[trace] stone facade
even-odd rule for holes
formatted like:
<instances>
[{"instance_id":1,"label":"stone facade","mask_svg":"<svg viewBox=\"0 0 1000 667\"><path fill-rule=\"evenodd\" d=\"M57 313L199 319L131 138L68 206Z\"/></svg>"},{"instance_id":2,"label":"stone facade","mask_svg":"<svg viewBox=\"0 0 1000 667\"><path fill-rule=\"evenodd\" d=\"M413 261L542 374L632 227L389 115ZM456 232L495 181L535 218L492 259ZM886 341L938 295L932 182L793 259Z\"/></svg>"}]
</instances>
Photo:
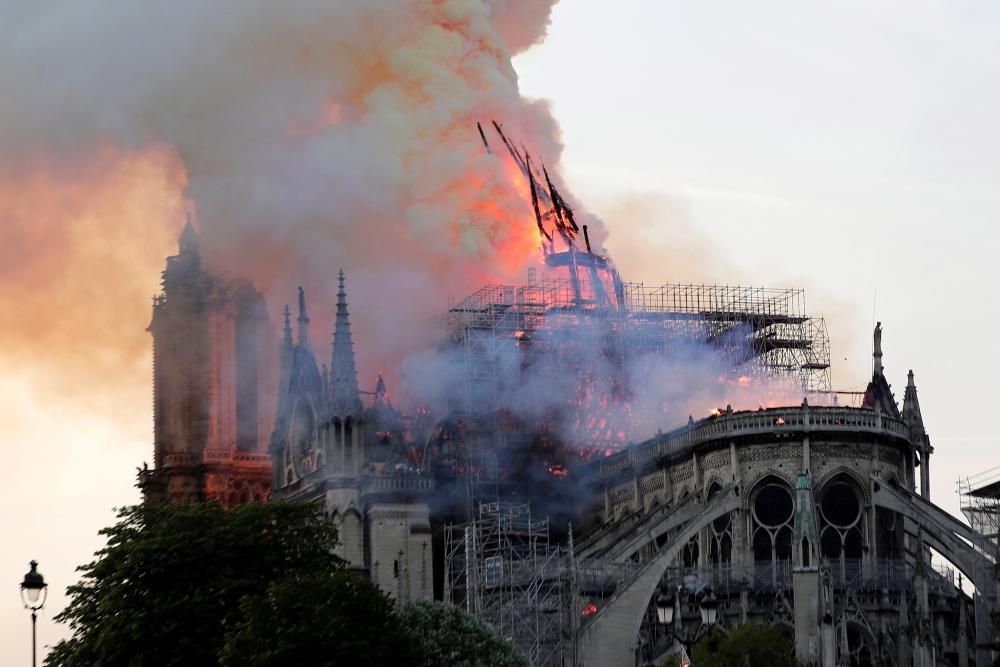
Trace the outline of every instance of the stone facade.
<instances>
[{"instance_id":1,"label":"stone facade","mask_svg":"<svg viewBox=\"0 0 1000 667\"><path fill-rule=\"evenodd\" d=\"M224 282L202 269L197 237L189 221L180 239L179 254L168 258L162 281L163 293L154 299L152 320L149 327L154 347L154 442L153 467L140 470L139 485L146 500L180 502L212 499L228 506L251 500L266 500L270 495L270 458L265 450L274 416L272 366L275 343L272 339L264 300L251 284L242 281Z\"/></svg>"}]
</instances>

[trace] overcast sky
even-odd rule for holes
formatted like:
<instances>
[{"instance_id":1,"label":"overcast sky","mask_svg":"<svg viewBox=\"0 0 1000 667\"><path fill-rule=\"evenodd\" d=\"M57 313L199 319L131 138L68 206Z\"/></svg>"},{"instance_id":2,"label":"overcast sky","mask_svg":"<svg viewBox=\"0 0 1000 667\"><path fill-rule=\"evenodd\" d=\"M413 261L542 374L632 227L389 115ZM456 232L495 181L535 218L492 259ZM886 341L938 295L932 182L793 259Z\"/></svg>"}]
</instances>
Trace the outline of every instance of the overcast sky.
<instances>
[{"instance_id":1,"label":"overcast sky","mask_svg":"<svg viewBox=\"0 0 1000 667\"><path fill-rule=\"evenodd\" d=\"M752 3L632 1L613 4L581 0L557 4L548 40L515 60L525 94L550 99L564 135L566 176L582 199L607 218L612 233L609 247L625 277L654 282L717 281L806 288L809 310L826 316L833 344L834 384L839 389L862 389L870 374L872 313L883 322L886 372L900 402L909 368L915 371L924 417L937 453L932 460L932 497L957 512L956 479L1000 464L1000 441L989 419L1000 358L996 350L1000 310L997 299L1000 204L1000 93L994 83L1000 78L1000 4L952 2L756 2Z\"/></svg>"},{"instance_id":2,"label":"overcast sky","mask_svg":"<svg viewBox=\"0 0 1000 667\"><path fill-rule=\"evenodd\" d=\"M937 453L932 461L932 498L957 513L956 479L1000 464L999 439L989 421L1000 357L995 350L1000 313L993 290L998 283L996 222L1000 216L1000 94L995 83L1000 79L1000 4L980 2L757 2L751 3L571 0L556 6L548 41L514 60L526 95L550 100L565 139L564 176L579 200L605 218L611 229L609 248L626 278L654 282L723 282L806 288L809 310L826 316L833 343L834 383L840 389L861 389L870 373L872 315L883 321L886 371L901 401L907 368L915 369L924 416ZM112 520L111 507L136 501L133 471L152 451L149 431L122 428L98 415L54 411L20 396L18 380L0 375L6 441L2 447L12 474L0 496L0 525L11 526L12 545L0 558L8 592L0 602L0 664L26 664L30 621L18 603L16 586L30 556L39 559L56 596L39 621L39 642L51 643L59 637L51 619L75 565L86 561L100 543L95 531ZM62 446L76 432L87 434L88 442ZM114 471L96 478L86 471Z\"/></svg>"}]
</instances>

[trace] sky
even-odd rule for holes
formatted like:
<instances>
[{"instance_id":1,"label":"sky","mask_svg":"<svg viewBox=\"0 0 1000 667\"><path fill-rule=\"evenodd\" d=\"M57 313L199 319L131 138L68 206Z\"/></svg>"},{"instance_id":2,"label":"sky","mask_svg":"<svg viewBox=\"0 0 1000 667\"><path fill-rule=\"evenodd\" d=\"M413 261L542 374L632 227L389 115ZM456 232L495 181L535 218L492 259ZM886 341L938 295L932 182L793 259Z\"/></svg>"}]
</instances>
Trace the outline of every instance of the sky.
<instances>
[{"instance_id":1,"label":"sky","mask_svg":"<svg viewBox=\"0 0 1000 667\"><path fill-rule=\"evenodd\" d=\"M562 175L579 201L606 221L609 250L626 279L660 282L716 282L806 288L808 310L828 318L836 389L862 389L870 374L872 318L883 321L886 373L901 401L907 369L914 370L926 424L936 451L932 461L932 499L957 513L956 479L1000 465L999 439L989 424L994 379L1000 370L1000 356L993 353L1000 314L993 288L998 282L996 219L1000 218L1000 90L1000 44L994 39L1000 7L990 3L907 1L826 3L763 1L754 3L688 2L563 0L553 11L547 39L513 60L524 96L546 100L563 133ZM51 600L39 618L39 644L53 643L66 633L52 622L74 570L101 545L97 530L113 521L113 507L135 502L134 469L151 456L150 371L146 326L163 256L173 251L173 228L135 236L103 224L109 211L158 212L181 220L185 209L171 155L155 155L144 183L122 199L119 181L146 167L109 158L107 168L74 177L86 184L88 198L66 186L36 223L73 211L72 238L30 238L35 244L135 243L136 251L109 254L100 267L82 260L58 266L17 265L18 248L0 248L0 324L26 333L0 352L0 443L9 471L0 495L0 526L8 537L0 554L0 575L9 582L0 601L0 664L25 664L30 652L29 616L18 603L17 585L33 557L51 585ZM0 177L0 228L19 215L20 196L35 183ZM63 303L42 298L56 282L63 298L94 303L84 314L61 319ZM88 345L55 366L44 361L77 339ZM83 384L68 363L93 370L92 381Z\"/></svg>"}]
</instances>

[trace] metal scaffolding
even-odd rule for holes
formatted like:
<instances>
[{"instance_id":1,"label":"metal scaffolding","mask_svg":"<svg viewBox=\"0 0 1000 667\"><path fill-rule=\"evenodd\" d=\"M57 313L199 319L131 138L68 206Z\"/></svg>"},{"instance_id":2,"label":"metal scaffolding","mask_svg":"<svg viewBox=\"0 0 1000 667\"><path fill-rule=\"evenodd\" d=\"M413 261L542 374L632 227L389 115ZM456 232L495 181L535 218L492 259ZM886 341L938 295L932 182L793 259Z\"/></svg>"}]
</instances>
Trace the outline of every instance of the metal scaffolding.
<instances>
[{"instance_id":1,"label":"metal scaffolding","mask_svg":"<svg viewBox=\"0 0 1000 667\"><path fill-rule=\"evenodd\" d=\"M478 514L470 523L445 526L445 599L465 609L518 649L531 667L563 664L565 616L570 592L560 550L549 542L549 520L533 520L529 504L497 501L479 504Z\"/></svg>"},{"instance_id":2,"label":"metal scaffolding","mask_svg":"<svg viewBox=\"0 0 1000 667\"><path fill-rule=\"evenodd\" d=\"M995 623L998 604L997 565L1000 561L1000 468L995 468L958 481L962 512L979 538L973 546L976 554L974 565L976 586L975 599L976 665L992 665L998 643Z\"/></svg>"},{"instance_id":3,"label":"metal scaffolding","mask_svg":"<svg viewBox=\"0 0 1000 667\"><path fill-rule=\"evenodd\" d=\"M825 320L806 315L804 291L733 286L671 284L659 286L620 282L604 291L615 291L618 297L611 306L581 296L591 292L586 275L573 280L549 275L536 281L533 271L526 285L487 285L451 308L441 319L448 341L463 353L466 406L454 406L462 412L483 414L506 403L504 392L518 387L517 383L505 383L503 379L538 358L571 360L578 349L599 350L601 354L622 364L650 353L667 356L689 354L693 346L703 346L741 377L786 377L807 392L830 393L830 350Z\"/></svg>"}]
</instances>

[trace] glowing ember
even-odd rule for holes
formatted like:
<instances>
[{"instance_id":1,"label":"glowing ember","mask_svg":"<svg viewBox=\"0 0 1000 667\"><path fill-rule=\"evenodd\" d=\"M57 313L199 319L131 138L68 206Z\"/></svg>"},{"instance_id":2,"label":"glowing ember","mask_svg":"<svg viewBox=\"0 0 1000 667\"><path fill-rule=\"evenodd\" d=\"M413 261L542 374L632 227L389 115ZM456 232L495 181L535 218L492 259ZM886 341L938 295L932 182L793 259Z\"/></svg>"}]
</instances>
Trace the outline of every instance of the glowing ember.
<instances>
[{"instance_id":1,"label":"glowing ember","mask_svg":"<svg viewBox=\"0 0 1000 667\"><path fill-rule=\"evenodd\" d=\"M584 608L582 612L582 616L590 616L598 611L598 606L591 602Z\"/></svg>"},{"instance_id":2,"label":"glowing ember","mask_svg":"<svg viewBox=\"0 0 1000 667\"><path fill-rule=\"evenodd\" d=\"M565 478L569 476L569 470L564 466L560 464L553 464L548 467L548 470L551 475L558 478Z\"/></svg>"}]
</instances>

